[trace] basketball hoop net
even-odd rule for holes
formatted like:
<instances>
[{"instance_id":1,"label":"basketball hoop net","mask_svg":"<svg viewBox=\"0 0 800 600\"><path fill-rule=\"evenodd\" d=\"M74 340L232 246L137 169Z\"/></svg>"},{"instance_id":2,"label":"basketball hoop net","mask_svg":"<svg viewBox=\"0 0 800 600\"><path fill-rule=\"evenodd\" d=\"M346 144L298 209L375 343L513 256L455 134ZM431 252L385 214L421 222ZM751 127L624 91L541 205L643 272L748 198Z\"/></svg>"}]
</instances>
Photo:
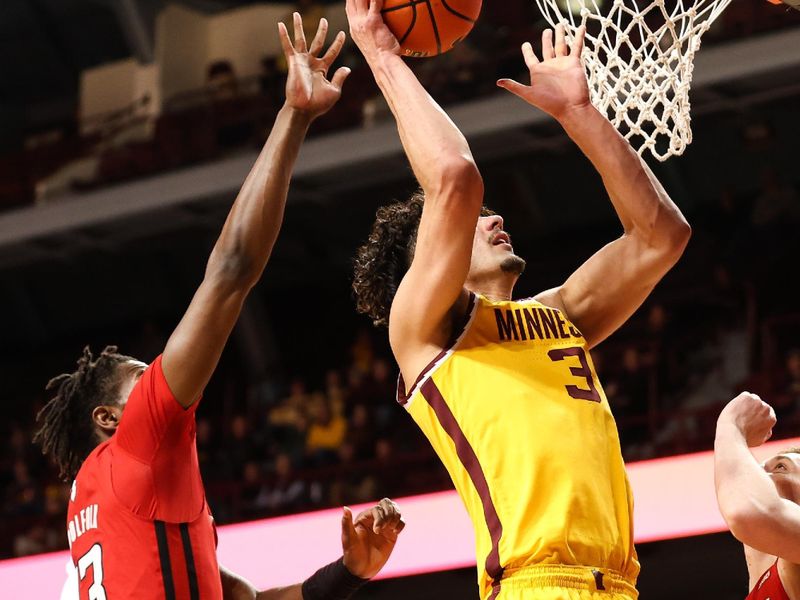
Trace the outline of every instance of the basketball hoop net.
<instances>
[{"instance_id":1,"label":"basketball hoop net","mask_svg":"<svg viewBox=\"0 0 800 600\"><path fill-rule=\"evenodd\" d=\"M700 49L701 37L731 0L614 0L609 9L601 9L602 0L535 0L550 25L564 23L569 37L573 37L578 27L585 23L587 27L586 42L583 56L588 75L592 103L603 112L641 154L648 150L661 162L674 155L681 155L692 139L689 96L695 53Z\"/></svg>"}]
</instances>

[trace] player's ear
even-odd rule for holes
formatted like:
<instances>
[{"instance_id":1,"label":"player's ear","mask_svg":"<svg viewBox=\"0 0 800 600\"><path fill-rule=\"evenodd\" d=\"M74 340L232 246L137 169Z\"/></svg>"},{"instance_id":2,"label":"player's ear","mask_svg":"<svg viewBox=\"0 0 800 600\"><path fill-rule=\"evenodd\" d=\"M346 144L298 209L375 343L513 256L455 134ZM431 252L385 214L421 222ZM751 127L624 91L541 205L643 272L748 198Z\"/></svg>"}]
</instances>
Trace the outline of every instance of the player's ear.
<instances>
[{"instance_id":1,"label":"player's ear","mask_svg":"<svg viewBox=\"0 0 800 600\"><path fill-rule=\"evenodd\" d=\"M109 435L113 434L118 426L121 416L121 411L119 407L107 405L101 405L94 408L92 412L92 419L95 425L101 429L105 433Z\"/></svg>"}]
</instances>

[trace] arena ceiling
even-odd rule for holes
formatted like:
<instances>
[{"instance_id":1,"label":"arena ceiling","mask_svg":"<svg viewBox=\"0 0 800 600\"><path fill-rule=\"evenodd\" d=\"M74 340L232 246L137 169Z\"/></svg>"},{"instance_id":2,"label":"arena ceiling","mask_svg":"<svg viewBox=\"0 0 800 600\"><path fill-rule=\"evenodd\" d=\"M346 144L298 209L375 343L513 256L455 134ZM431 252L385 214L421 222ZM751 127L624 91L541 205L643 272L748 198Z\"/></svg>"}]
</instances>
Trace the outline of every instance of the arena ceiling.
<instances>
[{"instance_id":1,"label":"arena ceiling","mask_svg":"<svg viewBox=\"0 0 800 600\"><path fill-rule=\"evenodd\" d=\"M72 120L76 111L79 76L83 70L108 62L134 56L146 63L152 58L152 35L155 17L167 2L178 2L207 13L214 13L257 2L254 0L0 0L0 148L16 145L24 133Z\"/></svg>"},{"instance_id":2,"label":"arena ceiling","mask_svg":"<svg viewBox=\"0 0 800 600\"><path fill-rule=\"evenodd\" d=\"M99 190L94 201L109 209L105 221L80 221L87 198L68 198L76 204L28 208L0 215L0 328L6 340L33 345L104 322L173 310L193 290L231 200L254 155L231 158L230 170L224 163L202 166L208 185L202 194L152 195L141 190L189 190L198 177L196 171L160 176L125 187ZM273 290L300 289L313 281L312 295L334 287L346 298L347 278L354 249L363 238L377 205L410 192L414 185L392 123L374 129L317 138L304 149L290 197L287 220L264 284ZM165 0L0 0L0 130L5 136L31 122L43 126L74 115L78 75L82 69L147 51L131 27L131 18L151 21ZM733 163L711 165L718 155L730 162L728 149L740 146L744 128L766 123L774 134L796 142L800 137L800 69L799 40L786 41L789 31L736 42L729 48L704 47L699 56L692 96L695 139L686 156L658 166L658 174L681 203L714 196L722 176L741 179L749 171L744 153ZM560 202L564 197L577 198L596 193L599 182L559 129L543 116L520 116L511 99L499 95L451 110L456 120L466 131L486 176L490 202L514 223L528 223L530 238L522 254L531 255L538 240L553 228L614 220L608 207L598 201L595 213L580 202ZM184 0L195 8L215 12L250 2L227 0ZM95 298L99 309L87 312L84 298ZM120 7L137 10L120 14ZM753 184L740 180L741 189ZM791 165L792 155L781 157Z\"/></svg>"}]
</instances>

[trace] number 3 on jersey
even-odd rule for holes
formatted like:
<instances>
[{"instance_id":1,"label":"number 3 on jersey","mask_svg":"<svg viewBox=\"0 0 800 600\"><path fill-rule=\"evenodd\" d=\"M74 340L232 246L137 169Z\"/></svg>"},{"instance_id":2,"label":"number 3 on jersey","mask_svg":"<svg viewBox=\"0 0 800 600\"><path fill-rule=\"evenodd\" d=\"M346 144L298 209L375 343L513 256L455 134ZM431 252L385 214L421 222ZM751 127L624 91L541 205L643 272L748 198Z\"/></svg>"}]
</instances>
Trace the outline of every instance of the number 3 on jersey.
<instances>
[{"instance_id":1,"label":"number 3 on jersey","mask_svg":"<svg viewBox=\"0 0 800 600\"><path fill-rule=\"evenodd\" d=\"M88 600L107 600L106 592L102 584L103 578L102 553L102 548L100 544L96 543L78 560L78 574L81 581L86 577L88 569L91 565L93 573L93 582L88 591Z\"/></svg>"},{"instance_id":2,"label":"number 3 on jersey","mask_svg":"<svg viewBox=\"0 0 800 600\"><path fill-rule=\"evenodd\" d=\"M576 399L585 400L601 403L601 399L594 382L593 374L588 362L584 349L578 346L559 349L553 349L548 352L548 356L555 362L561 361L568 357L577 357L581 366L574 366L570 367L571 374L575 377L585 379L589 389L582 388L575 385L566 385L565 387L569 396Z\"/></svg>"}]
</instances>

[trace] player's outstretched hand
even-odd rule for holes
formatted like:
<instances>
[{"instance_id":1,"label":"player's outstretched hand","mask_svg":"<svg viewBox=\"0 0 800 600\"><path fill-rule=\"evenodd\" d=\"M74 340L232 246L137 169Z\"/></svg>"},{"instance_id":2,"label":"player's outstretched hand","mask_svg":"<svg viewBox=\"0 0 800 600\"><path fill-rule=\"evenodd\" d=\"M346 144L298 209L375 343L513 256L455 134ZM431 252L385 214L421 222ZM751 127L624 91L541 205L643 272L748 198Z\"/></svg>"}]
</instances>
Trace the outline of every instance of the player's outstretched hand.
<instances>
[{"instance_id":1,"label":"player's outstretched hand","mask_svg":"<svg viewBox=\"0 0 800 600\"><path fill-rule=\"evenodd\" d=\"M346 67L340 67L329 80L328 71L342 49L345 39L345 32L339 32L327 51L320 57L328 30L328 22L324 18L320 20L317 32L309 48L307 45L300 13L293 13L294 41L290 39L285 23L278 23L279 36L288 65L288 74L286 88L286 101L287 105L314 118L326 113L340 98L343 83L351 70Z\"/></svg>"},{"instance_id":2,"label":"player's outstretched hand","mask_svg":"<svg viewBox=\"0 0 800 600\"><path fill-rule=\"evenodd\" d=\"M351 511L348 507L343 508L342 525L342 542L344 558L344 564L351 573L363 579L369 579L376 575L386 563L392 553L399 534L405 526L398 505L386 497L377 505L360 513L354 519Z\"/></svg>"},{"instance_id":3,"label":"player's outstretched hand","mask_svg":"<svg viewBox=\"0 0 800 600\"><path fill-rule=\"evenodd\" d=\"M736 428L742 435L749 447L756 447L766 442L772 435L772 430L777 421L774 411L770 405L762 401L759 396L748 392L743 392L726 405L718 419L718 427L731 426Z\"/></svg>"},{"instance_id":4,"label":"player's outstretched hand","mask_svg":"<svg viewBox=\"0 0 800 600\"><path fill-rule=\"evenodd\" d=\"M522 46L522 53L530 74L531 85L524 85L511 79L499 79L497 85L513 93L532 105L546 112L558 120L569 114L571 110L590 106L588 83L581 59L586 30L582 25L578 30L570 48L566 41L565 27L560 23L555 30L555 46L553 42L553 30L547 29L542 34L542 61L538 59L530 43L526 41Z\"/></svg>"},{"instance_id":5,"label":"player's outstretched hand","mask_svg":"<svg viewBox=\"0 0 800 600\"><path fill-rule=\"evenodd\" d=\"M389 29L382 18L381 11L383 4L383 0L346 0L346 12L350 28L351 37L366 58L368 62L375 59L382 53L399 54L400 50L400 44L394 35Z\"/></svg>"}]
</instances>

